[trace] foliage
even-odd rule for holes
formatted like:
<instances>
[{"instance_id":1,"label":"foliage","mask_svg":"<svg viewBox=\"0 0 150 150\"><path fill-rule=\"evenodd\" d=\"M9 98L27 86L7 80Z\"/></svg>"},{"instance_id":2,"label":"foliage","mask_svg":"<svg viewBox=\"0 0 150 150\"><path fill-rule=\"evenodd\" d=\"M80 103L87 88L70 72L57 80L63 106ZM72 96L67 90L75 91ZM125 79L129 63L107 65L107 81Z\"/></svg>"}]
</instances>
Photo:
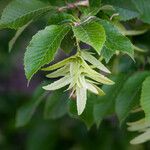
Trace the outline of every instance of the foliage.
<instances>
[{"instance_id":1,"label":"foliage","mask_svg":"<svg viewBox=\"0 0 150 150\"><path fill-rule=\"evenodd\" d=\"M43 84L39 86L37 92L28 103L22 106L18 111L16 117L16 126L20 127L25 125L30 121L36 110L43 100L46 100L44 110L44 117L47 119L57 119L67 114L71 117L81 120L90 128L95 122L97 126L109 115L116 114L122 126L129 118L132 111L140 110L140 113L144 112L145 116L136 122L131 118L128 129L132 131L142 131L142 134L131 141L132 144L142 143L150 139L149 123L150 113L149 109L150 105L150 96L149 92L150 80L150 72L148 69L150 65L149 51L150 47L148 39L149 33L150 21L149 17L150 11L150 0L92 0L75 1L71 0L65 1L55 0L13 0L7 4L0 1L3 10L0 21L0 29L8 28L17 30L15 35L9 43L9 51L15 47L15 43L21 34L35 22L42 21L44 25L32 38L27 47L24 56L24 68L26 77L29 83L31 79L38 71L49 72L46 76L48 78L47 85ZM56 56L61 48L66 55L58 61Z\"/></svg>"}]
</instances>

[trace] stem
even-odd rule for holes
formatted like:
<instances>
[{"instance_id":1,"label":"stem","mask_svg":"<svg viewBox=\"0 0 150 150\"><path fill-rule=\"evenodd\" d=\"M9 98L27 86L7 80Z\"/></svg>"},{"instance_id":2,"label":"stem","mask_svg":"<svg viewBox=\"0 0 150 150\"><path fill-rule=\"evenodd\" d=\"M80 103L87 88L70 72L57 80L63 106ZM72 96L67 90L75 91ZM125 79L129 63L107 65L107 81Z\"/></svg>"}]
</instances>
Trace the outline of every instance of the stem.
<instances>
[{"instance_id":1,"label":"stem","mask_svg":"<svg viewBox=\"0 0 150 150\"><path fill-rule=\"evenodd\" d=\"M76 38L77 51L80 52L80 47L78 39Z\"/></svg>"}]
</instances>

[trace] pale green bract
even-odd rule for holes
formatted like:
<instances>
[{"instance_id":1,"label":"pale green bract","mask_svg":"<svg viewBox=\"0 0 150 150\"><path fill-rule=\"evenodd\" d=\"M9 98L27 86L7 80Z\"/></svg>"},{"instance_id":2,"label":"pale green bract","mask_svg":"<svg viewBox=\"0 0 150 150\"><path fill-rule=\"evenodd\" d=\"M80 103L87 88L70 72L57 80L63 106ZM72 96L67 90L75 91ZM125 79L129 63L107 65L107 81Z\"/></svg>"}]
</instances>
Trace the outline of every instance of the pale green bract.
<instances>
[{"instance_id":1,"label":"pale green bract","mask_svg":"<svg viewBox=\"0 0 150 150\"><path fill-rule=\"evenodd\" d=\"M130 143L133 144L138 144L143 143L150 140L150 116L149 118L150 112L150 108L149 110L150 102L150 97L149 99L150 94L149 90L150 82L150 76L148 76L144 81L142 86L141 99L140 97L141 110L143 110L145 114L145 118L137 121L136 122L128 123L129 127L128 128L129 131L137 131L142 133L136 137L132 140L131 141Z\"/></svg>"},{"instance_id":2,"label":"pale green bract","mask_svg":"<svg viewBox=\"0 0 150 150\"><path fill-rule=\"evenodd\" d=\"M72 90L71 94L69 95L75 94L76 95L78 116L79 115L81 115L84 110L86 106L87 94L87 89L95 94L101 95L101 96L105 94L97 85L98 84L105 84L110 85L115 83L103 75L97 72L93 69L93 66L107 73L110 73L110 71L98 60L88 52L84 51L80 51L75 55L55 64L41 70L50 71L54 71L46 76L49 78L56 78L61 77L61 78L48 85L43 87L46 90L56 90L61 88L67 85L69 85L68 89L66 90ZM87 64L88 61L92 65Z\"/></svg>"},{"instance_id":3,"label":"pale green bract","mask_svg":"<svg viewBox=\"0 0 150 150\"><path fill-rule=\"evenodd\" d=\"M149 121L144 118L144 119L139 120L135 122L130 123L126 123L129 125L128 130L131 131L137 131L141 133L141 134L136 137L129 142L132 144L140 144L145 142L149 140L150 140L150 121Z\"/></svg>"}]
</instances>

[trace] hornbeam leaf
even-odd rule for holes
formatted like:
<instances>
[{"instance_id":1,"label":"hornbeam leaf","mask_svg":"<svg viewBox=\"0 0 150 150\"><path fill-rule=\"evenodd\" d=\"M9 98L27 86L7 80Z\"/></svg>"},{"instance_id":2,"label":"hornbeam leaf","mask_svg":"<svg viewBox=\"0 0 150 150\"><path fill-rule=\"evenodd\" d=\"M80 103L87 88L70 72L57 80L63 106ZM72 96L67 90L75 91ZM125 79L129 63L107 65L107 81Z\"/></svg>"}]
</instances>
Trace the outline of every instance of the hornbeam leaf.
<instances>
[{"instance_id":1,"label":"hornbeam leaf","mask_svg":"<svg viewBox=\"0 0 150 150\"><path fill-rule=\"evenodd\" d=\"M61 90L54 91L50 94L51 95L47 97L44 110L44 118L47 119L57 119L63 116L67 113L67 108L68 98L68 94L67 92L63 92L64 90L64 89L59 89Z\"/></svg>"},{"instance_id":2,"label":"hornbeam leaf","mask_svg":"<svg viewBox=\"0 0 150 150\"><path fill-rule=\"evenodd\" d=\"M138 104L139 96L140 94L139 93L141 89L142 83L145 79L146 77L150 75L150 72L146 71L142 71L144 72L138 72L129 77L127 81L125 83L123 87L118 94L117 98L116 99L116 105L115 107L117 115L121 123L123 123L123 122L126 118L128 116L129 112L132 108Z\"/></svg>"},{"instance_id":3,"label":"hornbeam leaf","mask_svg":"<svg viewBox=\"0 0 150 150\"><path fill-rule=\"evenodd\" d=\"M144 109L146 120L150 121L150 76L148 77L147 77L143 83L142 88L141 98L140 101L143 111Z\"/></svg>"},{"instance_id":4,"label":"hornbeam leaf","mask_svg":"<svg viewBox=\"0 0 150 150\"><path fill-rule=\"evenodd\" d=\"M81 41L86 43L90 45L100 54L100 52L105 42L106 38L105 31L103 27L103 26L96 22L92 21L88 22L81 23L80 25L78 25L73 27L73 29L74 33L78 40L82 40Z\"/></svg>"},{"instance_id":5,"label":"hornbeam leaf","mask_svg":"<svg viewBox=\"0 0 150 150\"><path fill-rule=\"evenodd\" d=\"M132 0L132 1L136 7L140 14L140 18L143 22L148 23L150 23L150 16L149 18L150 10L150 5L149 0Z\"/></svg>"},{"instance_id":6,"label":"hornbeam leaf","mask_svg":"<svg viewBox=\"0 0 150 150\"><path fill-rule=\"evenodd\" d=\"M48 93L44 90L42 88L43 84L39 86L38 86L34 92L33 95L29 101L18 109L16 116L16 127L21 127L27 124L31 119L35 112L37 108L41 103L44 99L45 98L47 97Z\"/></svg>"},{"instance_id":7,"label":"hornbeam leaf","mask_svg":"<svg viewBox=\"0 0 150 150\"><path fill-rule=\"evenodd\" d=\"M116 11L113 13L118 13L120 17L120 20L125 21L135 18L139 16L139 14L137 10L132 1L133 0L103 0L103 4L110 5L112 5L115 10Z\"/></svg>"},{"instance_id":8,"label":"hornbeam leaf","mask_svg":"<svg viewBox=\"0 0 150 150\"><path fill-rule=\"evenodd\" d=\"M0 22L0 28L11 28L16 29L20 27L21 27L27 23L31 20L46 12L47 12L52 9L52 7L47 5L47 4L37 0L12 0L14 1L10 2L4 10L2 14L2 16Z\"/></svg>"},{"instance_id":9,"label":"hornbeam leaf","mask_svg":"<svg viewBox=\"0 0 150 150\"><path fill-rule=\"evenodd\" d=\"M9 41L9 51L10 53L15 43L18 38L22 33L28 26L32 21L29 22L25 25L19 28L16 33L14 37Z\"/></svg>"},{"instance_id":10,"label":"hornbeam leaf","mask_svg":"<svg viewBox=\"0 0 150 150\"><path fill-rule=\"evenodd\" d=\"M105 43L102 51L104 55L103 55L106 60L108 61L111 57L118 49L118 51L128 54L134 61L134 51L132 45L132 44L129 39L120 33L119 31L114 25L107 21L106 20L96 19L98 23L99 22L102 26L103 25L104 28L106 33L106 41ZM106 50L107 52L105 52ZM107 54L108 53L108 56Z\"/></svg>"},{"instance_id":11,"label":"hornbeam leaf","mask_svg":"<svg viewBox=\"0 0 150 150\"><path fill-rule=\"evenodd\" d=\"M34 36L33 37L25 53L24 61L25 69L25 73L28 80L30 80L33 75L44 65L47 64L53 60L56 52L59 47L62 40L69 30L69 28L68 26L50 25L52 26L47 26L45 29L40 31Z\"/></svg>"}]
</instances>

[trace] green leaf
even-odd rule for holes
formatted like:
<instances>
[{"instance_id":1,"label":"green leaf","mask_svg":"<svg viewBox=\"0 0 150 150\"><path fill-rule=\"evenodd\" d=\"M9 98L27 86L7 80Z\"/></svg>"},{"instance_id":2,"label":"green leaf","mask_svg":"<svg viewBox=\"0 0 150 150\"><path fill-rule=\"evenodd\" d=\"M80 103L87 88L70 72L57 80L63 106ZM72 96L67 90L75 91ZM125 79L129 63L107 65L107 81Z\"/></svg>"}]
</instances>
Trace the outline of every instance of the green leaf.
<instances>
[{"instance_id":1,"label":"green leaf","mask_svg":"<svg viewBox=\"0 0 150 150\"><path fill-rule=\"evenodd\" d=\"M9 51L10 53L15 43L18 38L22 33L29 25L31 22L30 20L30 22L23 26L18 29L15 35L9 42Z\"/></svg>"},{"instance_id":2,"label":"green leaf","mask_svg":"<svg viewBox=\"0 0 150 150\"><path fill-rule=\"evenodd\" d=\"M78 40L82 40L81 41L86 43L90 45L100 54L100 52L104 44L106 39L104 27L103 29L102 25L98 24L97 22L91 21L89 22L85 22L73 27L73 29L74 33Z\"/></svg>"},{"instance_id":3,"label":"green leaf","mask_svg":"<svg viewBox=\"0 0 150 150\"><path fill-rule=\"evenodd\" d=\"M64 38L61 43L61 46L60 46L62 50L66 53L70 53L73 49L75 46L75 39L73 35L73 32L71 31L69 31Z\"/></svg>"},{"instance_id":4,"label":"green leaf","mask_svg":"<svg viewBox=\"0 0 150 150\"><path fill-rule=\"evenodd\" d=\"M101 54L105 60L105 61L107 64L115 53L114 51L104 46L101 52Z\"/></svg>"},{"instance_id":5,"label":"green leaf","mask_svg":"<svg viewBox=\"0 0 150 150\"><path fill-rule=\"evenodd\" d=\"M141 98L140 100L141 106L145 113L145 117L147 121L148 120L149 122L150 118L150 108L149 110L150 106L150 76L148 77L147 77L143 83L142 87Z\"/></svg>"},{"instance_id":6,"label":"green leaf","mask_svg":"<svg viewBox=\"0 0 150 150\"><path fill-rule=\"evenodd\" d=\"M96 19L98 23L99 22L102 26L103 25L104 28L106 33L106 41L104 45L103 52L102 54L106 61L108 61L112 55L113 53L114 55L116 51L118 51L128 54L133 60L134 58L134 51L132 47L132 44L128 38L122 35L119 31L114 25L107 21L106 20ZM107 53L109 54L107 58Z\"/></svg>"},{"instance_id":7,"label":"green leaf","mask_svg":"<svg viewBox=\"0 0 150 150\"><path fill-rule=\"evenodd\" d=\"M36 109L42 101L47 94L42 88L40 85L36 90L31 100L27 103L18 109L20 110L17 111L16 118L16 126L19 127L26 125L31 119L36 110Z\"/></svg>"},{"instance_id":8,"label":"green leaf","mask_svg":"<svg viewBox=\"0 0 150 150\"><path fill-rule=\"evenodd\" d=\"M53 25L51 24L55 25L57 24L60 25L66 23L71 23L76 21L76 19L74 18L75 17L70 14L60 12L55 14L53 14L50 18L49 17L48 24Z\"/></svg>"},{"instance_id":9,"label":"green leaf","mask_svg":"<svg viewBox=\"0 0 150 150\"><path fill-rule=\"evenodd\" d=\"M65 93L63 89L62 89L60 90L59 90L52 92L50 96L47 99L45 105L44 115L46 119L55 119L59 118L63 116L67 113L67 105L68 95L66 91Z\"/></svg>"},{"instance_id":10,"label":"green leaf","mask_svg":"<svg viewBox=\"0 0 150 150\"><path fill-rule=\"evenodd\" d=\"M120 17L120 20L126 21L137 17L139 16L139 14L135 6L133 5L132 0L103 0L104 5L105 4L112 5L115 10L115 13L118 13Z\"/></svg>"},{"instance_id":11,"label":"green leaf","mask_svg":"<svg viewBox=\"0 0 150 150\"><path fill-rule=\"evenodd\" d=\"M89 0L89 8L87 10L87 16L94 16L100 11L101 7L101 0Z\"/></svg>"},{"instance_id":12,"label":"green leaf","mask_svg":"<svg viewBox=\"0 0 150 150\"><path fill-rule=\"evenodd\" d=\"M148 0L132 0L133 2L140 14L140 19L146 23L150 23L150 16L149 18L150 12L150 1Z\"/></svg>"},{"instance_id":13,"label":"green leaf","mask_svg":"<svg viewBox=\"0 0 150 150\"><path fill-rule=\"evenodd\" d=\"M147 71L143 72L139 72L135 74L134 74L129 78L128 79L125 83L123 87L119 93L118 94L116 101L116 105L115 107L117 115L121 123L125 120L129 113L131 109L139 103L139 93L141 89L142 83L146 77L150 75L150 72L146 72Z\"/></svg>"},{"instance_id":14,"label":"green leaf","mask_svg":"<svg viewBox=\"0 0 150 150\"><path fill-rule=\"evenodd\" d=\"M2 14L2 16L0 22L0 28L11 28L16 29L24 25L36 17L40 16L42 14L47 12L52 9L52 7L47 5L47 4L37 0L12 0L14 1L10 2L4 10Z\"/></svg>"},{"instance_id":15,"label":"green leaf","mask_svg":"<svg viewBox=\"0 0 150 150\"><path fill-rule=\"evenodd\" d=\"M52 26L48 26L43 30L39 31L36 35L34 35L25 53L24 59L25 71L26 76L29 81L33 75L44 65L47 64L53 60L56 52L59 47L62 40L69 30L69 28L70 27L66 26L50 25Z\"/></svg>"}]
</instances>

